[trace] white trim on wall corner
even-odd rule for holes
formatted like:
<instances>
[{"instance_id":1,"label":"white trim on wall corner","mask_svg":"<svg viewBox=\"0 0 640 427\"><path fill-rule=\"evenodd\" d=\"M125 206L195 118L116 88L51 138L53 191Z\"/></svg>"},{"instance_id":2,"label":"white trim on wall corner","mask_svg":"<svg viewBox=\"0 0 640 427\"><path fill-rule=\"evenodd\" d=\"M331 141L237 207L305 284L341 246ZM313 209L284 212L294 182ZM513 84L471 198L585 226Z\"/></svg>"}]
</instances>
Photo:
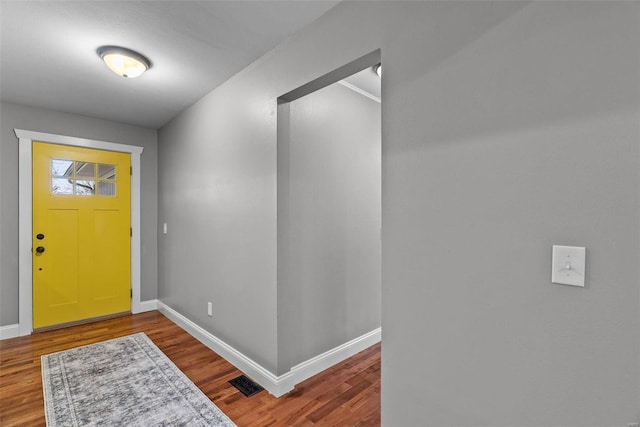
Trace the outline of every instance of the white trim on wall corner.
<instances>
[{"instance_id":1,"label":"white trim on wall corner","mask_svg":"<svg viewBox=\"0 0 640 427\"><path fill-rule=\"evenodd\" d=\"M0 340L3 340L18 337L19 335L19 324L14 324L12 325L0 326Z\"/></svg>"},{"instance_id":2,"label":"white trim on wall corner","mask_svg":"<svg viewBox=\"0 0 640 427\"><path fill-rule=\"evenodd\" d=\"M234 348L199 326L161 301L158 301L158 310L187 332L233 365L255 381L276 397L280 396L293 389L293 385L290 387L285 386L275 375Z\"/></svg>"},{"instance_id":3,"label":"white trim on wall corner","mask_svg":"<svg viewBox=\"0 0 640 427\"><path fill-rule=\"evenodd\" d=\"M146 312L156 310L158 310L158 305L159 301L156 299L152 300L142 301L141 300L138 313Z\"/></svg>"},{"instance_id":4,"label":"white trim on wall corner","mask_svg":"<svg viewBox=\"0 0 640 427\"><path fill-rule=\"evenodd\" d=\"M132 314L141 313L141 269L140 198L140 158L143 147L39 132L18 129L14 129L19 145L19 218L24 219L19 222L19 336L29 335L33 331L32 308L32 256L31 251L32 237L32 142L35 141L88 148L129 153L131 157L132 174L131 179L131 225L132 229L131 244L131 268Z\"/></svg>"},{"instance_id":5,"label":"white trim on wall corner","mask_svg":"<svg viewBox=\"0 0 640 427\"><path fill-rule=\"evenodd\" d=\"M277 376L251 359L162 302L157 301L158 310L181 327L188 333L225 359L276 397L279 397L294 389L295 385L367 348L381 340L381 327L293 367L287 373Z\"/></svg>"}]
</instances>

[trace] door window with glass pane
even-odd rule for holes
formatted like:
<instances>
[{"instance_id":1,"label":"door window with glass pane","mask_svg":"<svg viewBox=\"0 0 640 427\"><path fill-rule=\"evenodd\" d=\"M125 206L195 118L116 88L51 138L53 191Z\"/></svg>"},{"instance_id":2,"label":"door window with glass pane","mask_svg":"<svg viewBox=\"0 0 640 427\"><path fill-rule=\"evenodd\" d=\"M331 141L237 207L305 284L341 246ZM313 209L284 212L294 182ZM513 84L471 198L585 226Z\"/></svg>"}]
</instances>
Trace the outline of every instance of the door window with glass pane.
<instances>
[{"instance_id":1,"label":"door window with glass pane","mask_svg":"<svg viewBox=\"0 0 640 427\"><path fill-rule=\"evenodd\" d=\"M85 162L61 159L51 159L51 193L57 195L98 196L116 196L116 169L115 165Z\"/></svg>"}]
</instances>

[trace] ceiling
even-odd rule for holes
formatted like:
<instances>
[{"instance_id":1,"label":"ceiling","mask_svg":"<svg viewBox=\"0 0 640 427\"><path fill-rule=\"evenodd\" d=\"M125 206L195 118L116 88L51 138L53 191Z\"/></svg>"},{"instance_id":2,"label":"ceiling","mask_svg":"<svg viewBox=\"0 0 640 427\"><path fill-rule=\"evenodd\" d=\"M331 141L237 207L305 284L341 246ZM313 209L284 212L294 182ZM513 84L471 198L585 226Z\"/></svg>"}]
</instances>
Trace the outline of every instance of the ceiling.
<instances>
[{"instance_id":1,"label":"ceiling","mask_svg":"<svg viewBox=\"0 0 640 427\"><path fill-rule=\"evenodd\" d=\"M156 129L165 124L178 113L296 32L308 25L335 5L338 1L51 1L2 1L0 5L0 100L51 109ZM97 56L96 49L103 45L120 45L140 52L151 60L152 68L138 79L126 79L112 73Z\"/></svg>"}]
</instances>

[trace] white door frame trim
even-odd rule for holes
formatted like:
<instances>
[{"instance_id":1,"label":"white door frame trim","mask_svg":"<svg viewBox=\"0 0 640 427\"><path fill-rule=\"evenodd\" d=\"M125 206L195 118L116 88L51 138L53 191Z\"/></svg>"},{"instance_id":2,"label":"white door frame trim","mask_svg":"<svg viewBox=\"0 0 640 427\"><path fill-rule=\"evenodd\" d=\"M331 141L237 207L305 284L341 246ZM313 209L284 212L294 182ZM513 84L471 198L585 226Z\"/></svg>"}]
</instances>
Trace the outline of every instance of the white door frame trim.
<instances>
[{"instance_id":1,"label":"white door frame trim","mask_svg":"<svg viewBox=\"0 0 640 427\"><path fill-rule=\"evenodd\" d=\"M19 336L30 335L33 330L32 281L32 145L34 141L128 153L131 155L132 174L131 179L131 225L132 229L131 248L131 277L132 299L132 313L138 313L144 311L141 306L141 250L140 227L140 157L143 147L115 143L53 134L17 129L13 129L19 141Z\"/></svg>"}]
</instances>

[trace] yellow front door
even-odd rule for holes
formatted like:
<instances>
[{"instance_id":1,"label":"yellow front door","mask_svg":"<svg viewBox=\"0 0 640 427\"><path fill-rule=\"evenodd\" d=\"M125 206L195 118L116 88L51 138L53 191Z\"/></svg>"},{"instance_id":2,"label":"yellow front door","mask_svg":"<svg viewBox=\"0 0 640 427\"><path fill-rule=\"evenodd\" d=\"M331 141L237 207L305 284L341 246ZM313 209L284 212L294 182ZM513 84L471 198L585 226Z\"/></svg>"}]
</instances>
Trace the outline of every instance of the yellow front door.
<instances>
[{"instance_id":1,"label":"yellow front door","mask_svg":"<svg viewBox=\"0 0 640 427\"><path fill-rule=\"evenodd\" d=\"M130 249L130 154L34 142L33 151L33 327L38 328L131 311Z\"/></svg>"}]
</instances>

